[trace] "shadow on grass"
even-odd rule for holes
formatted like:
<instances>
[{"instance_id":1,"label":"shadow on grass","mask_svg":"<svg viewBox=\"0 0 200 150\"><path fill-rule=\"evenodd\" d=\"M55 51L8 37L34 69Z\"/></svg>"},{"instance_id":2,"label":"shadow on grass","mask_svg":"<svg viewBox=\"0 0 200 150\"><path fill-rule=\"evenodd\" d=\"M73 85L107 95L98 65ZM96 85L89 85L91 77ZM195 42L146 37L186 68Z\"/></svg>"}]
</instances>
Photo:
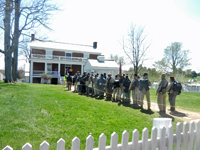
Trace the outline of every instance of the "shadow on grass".
<instances>
[{"instance_id":1,"label":"shadow on grass","mask_svg":"<svg viewBox=\"0 0 200 150\"><path fill-rule=\"evenodd\" d=\"M28 85L25 85L30 83L23 84L25 83L14 82L12 83L5 83L1 81L0 83L0 87L12 87L21 86L26 87Z\"/></svg>"},{"instance_id":2,"label":"shadow on grass","mask_svg":"<svg viewBox=\"0 0 200 150\"><path fill-rule=\"evenodd\" d=\"M103 100L105 98L103 97L95 97L96 100Z\"/></svg>"},{"instance_id":3,"label":"shadow on grass","mask_svg":"<svg viewBox=\"0 0 200 150\"><path fill-rule=\"evenodd\" d=\"M188 116L184 113L177 111L172 112L174 113L170 113L170 115L180 117L186 117Z\"/></svg>"},{"instance_id":4,"label":"shadow on grass","mask_svg":"<svg viewBox=\"0 0 200 150\"><path fill-rule=\"evenodd\" d=\"M154 114L154 111L151 110L141 109L141 113L149 114L150 115Z\"/></svg>"},{"instance_id":5,"label":"shadow on grass","mask_svg":"<svg viewBox=\"0 0 200 150\"><path fill-rule=\"evenodd\" d=\"M172 120L173 122L175 118L172 116L165 113L158 113L160 114L160 118L171 118Z\"/></svg>"}]
</instances>

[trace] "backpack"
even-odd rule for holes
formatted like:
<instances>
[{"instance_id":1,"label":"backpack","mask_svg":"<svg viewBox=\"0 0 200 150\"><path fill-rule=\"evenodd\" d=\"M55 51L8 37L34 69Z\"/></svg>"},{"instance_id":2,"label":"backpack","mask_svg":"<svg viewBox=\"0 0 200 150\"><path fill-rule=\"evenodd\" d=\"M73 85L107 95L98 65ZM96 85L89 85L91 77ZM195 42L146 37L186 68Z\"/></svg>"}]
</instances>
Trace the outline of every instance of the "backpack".
<instances>
[{"instance_id":1,"label":"backpack","mask_svg":"<svg viewBox=\"0 0 200 150\"><path fill-rule=\"evenodd\" d=\"M123 86L128 87L130 86L131 81L129 79L125 79L123 85Z\"/></svg>"},{"instance_id":2,"label":"backpack","mask_svg":"<svg viewBox=\"0 0 200 150\"><path fill-rule=\"evenodd\" d=\"M71 76L68 76L67 79L68 82L71 82Z\"/></svg>"},{"instance_id":3,"label":"backpack","mask_svg":"<svg viewBox=\"0 0 200 150\"><path fill-rule=\"evenodd\" d=\"M148 84L148 80L144 79L145 80L140 80L139 85L139 90L142 91L144 87L146 90L149 90Z\"/></svg>"},{"instance_id":4,"label":"backpack","mask_svg":"<svg viewBox=\"0 0 200 150\"><path fill-rule=\"evenodd\" d=\"M178 93L178 95L180 95L182 88L182 87L181 83L175 81L173 84L173 88L172 89L173 91L177 91Z\"/></svg>"}]
</instances>

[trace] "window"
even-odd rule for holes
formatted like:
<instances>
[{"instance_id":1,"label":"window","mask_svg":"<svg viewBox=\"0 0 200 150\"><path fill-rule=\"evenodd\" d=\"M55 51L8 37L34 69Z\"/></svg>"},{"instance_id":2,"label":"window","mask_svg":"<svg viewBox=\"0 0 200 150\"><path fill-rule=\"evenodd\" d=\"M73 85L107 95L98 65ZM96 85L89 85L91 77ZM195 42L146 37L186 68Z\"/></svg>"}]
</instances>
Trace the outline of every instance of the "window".
<instances>
[{"instance_id":1,"label":"window","mask_svg":"<svg viewBox=\"0 0 200 150\"><path fill-rule=\"evenodd\" d=\"M66 53L66 60L71 60L72 54L73 53Z\"/></svg>"},{"instance_id":2,"label":"window","mask_svg":"<svg viewBox=\"0 0 200 150\"><path fill-rule=\"evenodd\" d=\"M66 57L72 57L72 53L66 53Z\"/></svg>"}]
</instances>

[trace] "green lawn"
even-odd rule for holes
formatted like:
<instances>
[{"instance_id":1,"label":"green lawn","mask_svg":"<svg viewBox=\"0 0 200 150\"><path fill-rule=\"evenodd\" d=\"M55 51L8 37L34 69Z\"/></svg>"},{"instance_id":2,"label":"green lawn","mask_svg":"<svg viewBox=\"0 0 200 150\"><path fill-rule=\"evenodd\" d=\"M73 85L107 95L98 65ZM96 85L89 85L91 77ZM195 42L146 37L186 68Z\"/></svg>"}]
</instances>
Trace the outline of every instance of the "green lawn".
<instances>
[{"instance_id":1,"label":"green lawn","mask_svg":"<svg viewBox=\"0 0 200 150\"><path fill-rule=\"evenodd\" d=\"M200 112L200 93L196 93L182 92L179 96L178 94L176 98L176 102L175 104L176 108L178 108L182 109L196 112ZM157 103L156 89L150 89L150 91L151 101ZM168 93L167 95L167 101L166 99L167 106L171 106L169 104L168 97Z\"/></svg>"},{"instance_id":2,"label":"green lawn","mask_svg":"<svg viewBox=\"0 0 200 150\"><path fill-rule=\"evenodd\" d=\"M15 149L19 150L27 142L33 145L33 150L39 149L39 145L45 140L50 143L50 150L56 149L56 142L62 137L66 142L66 149L70 149L72 139L76 136L80 138L81 142L81 149L85 149L85 143L87 136L91 134L94 138L95 142L93 146L97 147L99 135L103 132L107 137L107 145L110 145L110 135L115 131L119 136L119 143L121 143L122 132L126 129L129 133L129 141L131 141L132 136L132 132L134 129L138 129L140 133L140 139L141 137L143 128L146 127L151 131L153 118L161 117L157 112L150 113L146 111L141 112L141 109L134 109L130 107L125 107L116 103L86 97L67 91L65 87L58 85L32 84L19 83L15 84L5 84L0 81L0 149L3 149L7 145L9 145ZM174 119L173 124L174 125L181 120Z\"/></svg>"}]
</instances>

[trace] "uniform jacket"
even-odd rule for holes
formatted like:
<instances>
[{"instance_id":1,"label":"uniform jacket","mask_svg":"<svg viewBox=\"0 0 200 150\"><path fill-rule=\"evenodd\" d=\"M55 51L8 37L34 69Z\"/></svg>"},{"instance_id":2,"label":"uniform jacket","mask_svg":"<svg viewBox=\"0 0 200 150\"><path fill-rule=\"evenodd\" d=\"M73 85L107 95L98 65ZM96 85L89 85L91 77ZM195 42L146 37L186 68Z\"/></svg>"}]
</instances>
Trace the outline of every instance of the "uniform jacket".
<instances>
[{"instance_id":1,"label":"uniform jacket","mask_svg":"<svg viewBox=\"0 0 200 150\"><path fill-rule=\"evenodd\" d=\"M105 81L104 77L102 77L98 79L97 82L98 87L100 88L105 86L106 80Z\"/></svg>"},{"instance_id":2,"label":"uniform jacket","mask_svg":"<svg viewBox=\"0 0 200 150\"><path fill-rule=\"evenodd\" d=\"M148 86L147 84L148 88L148 89L145 89L147 92L149 89L150 88L148 87L152 85L149 79L145 77L144 77L140 80L148 80ZM141 89L139 90L142 91L144 87Z\"/></svg>"},{"instance_id":3,"label":"uniform jacket","mask_svg":"<svg viewBox=\"0 0 200 150\"><path fill-rule=\"evenodd\" d=\"M170 83L168 85L166 90L171 94L173 93L173 85L175 81L170 81Z\"/></svg>"},{"instance_id":4,"label":"uniform jacket","mask_svg":"<svg viewBox=\"0 0 200 150\"><path fill-rule=\"evenodd\" d=\"M168 81L164 78L162 78L158 86L158 88L156 92L157 93L162 92L160 91L164 88L167 88L168 84Z\"/></svg>"},{"instance_id":5,"label":"uniform jacket","mask_svg":"<svg viewBox=\"0 0 200 150\"><path fill-rule=\"evenodd\" d=\"M130 87L129 85L129 90L132 90L132 85L136 90L136 87L139 91L139 85L138 87L134 85L137 83L135 83L137 79L138 83L139 82L137 78L134 78L131 82Z\"/></svg>"},{"instance_id":6,"label":"uniform jacket","mask_svg":"<svg viewBox=\"0 0 200 150\"><path fill-rule=\"evenodd\" d=\"M112 87L114 83L114 79L112 77L108 77L106 80L106 83L107 87Z\"/></svg>"}]
</instances>

